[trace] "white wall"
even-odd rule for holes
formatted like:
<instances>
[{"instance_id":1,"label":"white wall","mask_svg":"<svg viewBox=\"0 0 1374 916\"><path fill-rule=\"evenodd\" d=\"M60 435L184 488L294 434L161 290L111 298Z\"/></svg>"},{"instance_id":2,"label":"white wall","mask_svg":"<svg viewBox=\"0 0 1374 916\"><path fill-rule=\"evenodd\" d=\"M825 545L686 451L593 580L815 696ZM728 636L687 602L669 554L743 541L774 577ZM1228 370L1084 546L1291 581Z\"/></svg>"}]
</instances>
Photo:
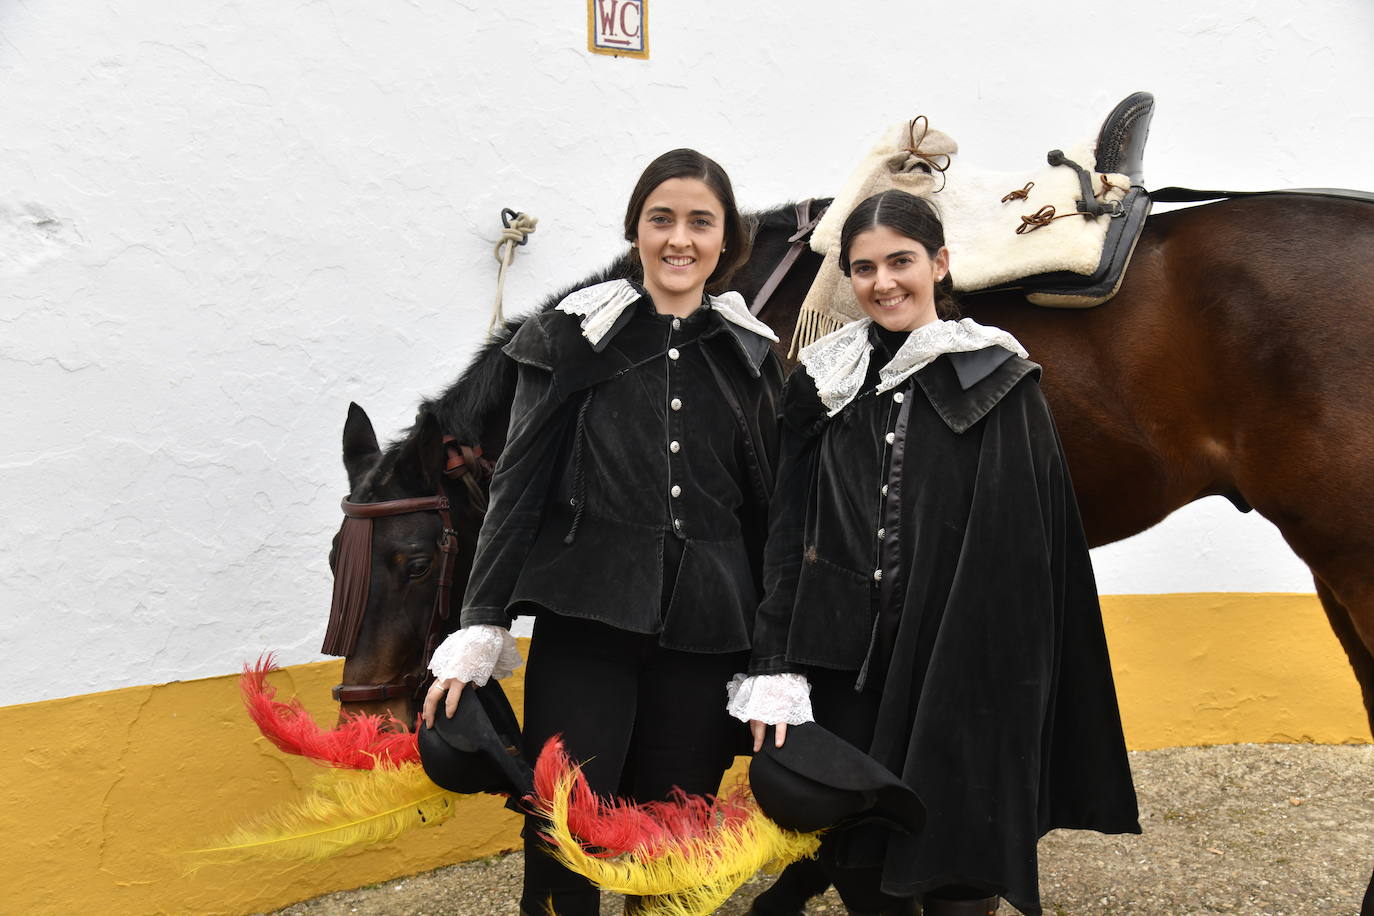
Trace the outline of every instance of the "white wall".
<instances>
[{"instance_id":1,"label":"white wall","mask_svg":"<svg viewBox=\"0 0 1374 916\"><path fill-rule=\"evenodd\" d=\"M337 445L348 400L365 405L384 437L409 425L418 398L442 388L462 367L484 331L496 273L491 251L504 205L537 214L540 228L517 258L506 291L515 311L606 262L620 247L616 228L628 189L647 159L672 146L695 145L721 160L751 207L831 193L880 128L921 112L961 142L963 160L1008 169L1034 166L1048 149L1089 135L1119 97L1146 88L1159 98L1146 165L1150 185L1255 187L1369 184L1363 168L1374 145L1374 8L1364 2L1252 0L1207 5L1178 0L1115 7L1098 3L964 3L650 0L650 61L588 55L582 0L399 3L29 0L0 6L0 486L0 704L228 672L266 648L289 663L316 659L330 595L326 553L345 486ZM1103 591L1310 590L1310 582L1268 524L1209 499L1132 542L1098 552Z\"/></svg>"}]
</instances>

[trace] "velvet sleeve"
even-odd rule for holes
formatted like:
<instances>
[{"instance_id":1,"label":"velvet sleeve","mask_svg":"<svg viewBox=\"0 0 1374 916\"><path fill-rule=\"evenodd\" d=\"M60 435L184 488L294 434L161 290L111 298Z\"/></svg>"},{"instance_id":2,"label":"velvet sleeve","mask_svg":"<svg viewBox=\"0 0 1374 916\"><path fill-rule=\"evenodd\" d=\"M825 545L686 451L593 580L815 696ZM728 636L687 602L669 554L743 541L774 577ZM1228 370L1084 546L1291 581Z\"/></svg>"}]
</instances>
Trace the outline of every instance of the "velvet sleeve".
<instances>
[{"instance_id":1,"label":"velvet sleeve","mask_svg":"<svg viewBox=\"0 0 1374 916\"><path fill-rule=\"evenodd\" d=\"M508 441L496 467L491 486L488 509L478 538L472 570L464 600L460 625L490 624L509 627L508 603L537 533L566 429L568 415L554 385L551 372L545 367L551 358L537 321L528 321L507 349L507 354L519 363Z\"/></svg>"},{"instance_id":2,"label":"velvet sleeve","mask_svg":"<svg viewBox=\"0 0 1374 916\"><path fill-rule=\"evenodd\" d=\"M764 554L764 597L756 613L749 670L750 675L785 673L800 670L786 661L788 637L801 567L804 559L806 514L811 498L820 431L825 416L812 380L805 370L798 368L788 380L783 392L781 418L778 426L780 437L779 468L770 506L769 532Z\"/></svg>"},{"instance_id":3,"label":"velvet sleeve","mask_svg":"<svg viewBox=\"0 0 1374 916\"><path fill-rule=\"evenodd\" d=\"M760 390L755 414L746 431L750 446L745 460L751 464L751 495L739 509L740 522L758 596L763 595L763 555L768 532L771 495L776 484L776 470L778 466L779 433L777 416L782 383L781 362L770 352L761 369Z\"/></svg>"}]
</instances>

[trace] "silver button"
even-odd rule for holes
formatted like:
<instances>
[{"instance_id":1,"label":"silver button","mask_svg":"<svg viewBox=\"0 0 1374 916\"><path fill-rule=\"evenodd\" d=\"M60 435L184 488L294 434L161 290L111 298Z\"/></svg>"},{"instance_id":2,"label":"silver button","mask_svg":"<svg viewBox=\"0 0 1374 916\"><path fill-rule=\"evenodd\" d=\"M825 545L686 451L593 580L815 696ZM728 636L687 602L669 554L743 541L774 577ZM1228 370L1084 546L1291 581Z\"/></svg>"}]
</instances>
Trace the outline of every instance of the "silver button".
<instances>
[{"instance_id":1,"label":"silver button","mask_svg":"<svg viewBox=\"0 0 1374 916\"><path fill-rule=\"evenodd\" d=\"M889 444L893 444L895 441L895 433L890 432L885 435L885 441Z\"/></svg>"},{"instance_id":2,"label":"silver button","mask_svg":"<svg viewBox=\"0 0 1374 916\"><path fill-rule=\"evenodd\" d=\"M682 491L680 485L673 485L670 490L671 496L675 498L680 496Z\"/></svg>"},{"instance_id":3,"label":"silver button","mask_svg":"<svg viewBox=\"0 0 1374 916\"><path fill-rule=\"evenodd\" d=\"M674 440L669 443L669 448L670 452L674 453L678 453L681 447L679 441Z\"/></svg>"},{"instance_id":4,"label":"silver button","mask_svg":"<svg viewBox=\"0 0 1374 916\"><path fill-rule=\"evenodd\" d=\"M904 401L904 394L898 390L893 396L894 402L899 404Z\"/></svg>"},{"instance_id":5,"label":"silver button","mask_svg":"<svg viewBox=\"0 0 1374 916\"><path fill-rule=\"evenodd\" d=\"M672 321L672 326L673 330L679 330L681 327L681 320L675 317Z\"/></svg>"},{"instance_id":6,"label":"silver button","mask_svg":"<svg viewBox=\"0 0 1374 916\"><path fill-rule=\"evenodd\" d=\"M881 569L875 569L873 574L873 578L875 582L880 582L883 577Z\"/></svg>"},{"instance_id":7,"label":"silver button","mask_svg":"<svg viewBox=\"0 0 1374 916\"><path fill-rule=\"evenodd\" d=\"M674 529L680 531L682 527L682 523L680 519L673 519L673 525Z\"/></svg>"},{"instance_id":8,"label":"silver button","mask_svg":"<svg viewBox=\"0 0 1374 916\"><path fill-rule=\"evenodd\" d=\"M667 352L668 357L672 360L677 360L680 355L678 348L670 348Z\"/></svg>"},{"instance_id":9,"label":"silver button","mask_svg":"<svg viewBox=\"0 0 1374 916\"><path fill-rule=\"evenodd\" d=\"M885 496L888 492L888 485L884 484L881 488L881 494Z\"/></svg>"},{"instance_id":10,"label":"silver button","mask_svg":"<svg viewBox=\"0 0 1374 916\"><path fill-rule=\"evenodd\" d=\"M672 410L676 411L680 411L682 407L682 403L680 399L674 397L670 402L670 406Z\"/></svg>"},{"instance_id":11,"label":"silver button","mask_svg":"<svg viewBox=\"0 0 1374 916\"><path fill-rule=\"evenodd\" d=\"M885 537L885 528L880 527L876 533L878 540L883 540Z\"/></svg>"}]
</instances>

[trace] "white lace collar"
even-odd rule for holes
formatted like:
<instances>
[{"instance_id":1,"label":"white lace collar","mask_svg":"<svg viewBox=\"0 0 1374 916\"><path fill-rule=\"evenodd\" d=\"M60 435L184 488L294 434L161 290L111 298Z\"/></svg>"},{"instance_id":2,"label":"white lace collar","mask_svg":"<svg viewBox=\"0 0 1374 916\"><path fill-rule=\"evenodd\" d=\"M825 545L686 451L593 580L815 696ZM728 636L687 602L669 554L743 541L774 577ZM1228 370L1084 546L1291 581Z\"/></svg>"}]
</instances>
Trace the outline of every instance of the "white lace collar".
<instances>
[{"instance_id":1,"label":"white lace collar","mask_svg":"<svg viewBox=\"0 0 1374 916\"><path fill-rule=\"evenodd\" d=\"M582 334L594 348L613 326L624 310L638 301L643 295L626 279L616 279L594 285L571 293L556 306L557 310L581 318ZM742 295L733 290L718 296L707 296L710 306L724 319L769 341L777 342L778 338L768 326L750 314Z\"/></svg>"},{"instance_id":2,"label":"white lace collar","mask_svg":"<svg viewBox=\"0 0 1374 916\"><path fill-rule=\"evenodd\" d=\"M849 323L803 348L798 357L816 384L819 397L832 417L842 409L859 393L867 373L872 345L869 339L870 318L865 317ZM887 364L880 369L877 391L881 392L892 389L945 353L977 351L996 344L1025 359L1028 353L1011 334L999 328L983 326L968 318L957 321L939 320L913 330Z\"/></svg>"}]
</instances>

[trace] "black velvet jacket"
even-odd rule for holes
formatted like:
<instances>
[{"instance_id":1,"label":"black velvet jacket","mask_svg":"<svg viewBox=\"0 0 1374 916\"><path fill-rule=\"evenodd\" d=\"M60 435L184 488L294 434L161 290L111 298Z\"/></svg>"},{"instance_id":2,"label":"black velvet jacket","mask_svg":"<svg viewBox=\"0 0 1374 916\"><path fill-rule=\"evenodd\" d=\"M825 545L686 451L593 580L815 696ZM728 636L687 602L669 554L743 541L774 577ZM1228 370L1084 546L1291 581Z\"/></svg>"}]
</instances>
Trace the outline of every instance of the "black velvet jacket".
<instances>
[{"instance_id":1,"label":"black velvet jacket","mask_svg":"<svg viewBox=\"0 0 1374 916\"><path fill-rule=\"evenodd\" d=\"M793 373L784 395L783 447L766 561L767 594L757 616L751 673L802 671L813 666L852 672L857 688L881 693L871 754L912 785L928 807L927 827L917 836L888 836L867 859L883 865L883 888L892 894L916 895L944 884L984 883L1029 915L1040 913L1035 853L1036 839L1055 826L1138 833L1136 808L1091 564L1058 436L1038 384L1039 367L996 347L941 356L893 390L875 394L872 375L855 399L829 419L807 372Z\"/></svg>"},{"instance_id":2,"label":"black velvet jacket","mask_svg":"<svg viewBox=\"0 0 1374 916\"><path fill-rule=\"evenodd\" d=\"M530 318L504 350L520 367L509 440L497 468L463 609L462 624L508 624L513 615L541 611L600 621L632 632L659 633L662 646L685 651L726 652L748 649L753 615L762 591L761 559L776 457L776 412L782 372L768 341L705 307L684 320L658 315L647 297L627 308L595 348L582 336L578 317L552 310Z\"/></svg>"}]
</instances>

